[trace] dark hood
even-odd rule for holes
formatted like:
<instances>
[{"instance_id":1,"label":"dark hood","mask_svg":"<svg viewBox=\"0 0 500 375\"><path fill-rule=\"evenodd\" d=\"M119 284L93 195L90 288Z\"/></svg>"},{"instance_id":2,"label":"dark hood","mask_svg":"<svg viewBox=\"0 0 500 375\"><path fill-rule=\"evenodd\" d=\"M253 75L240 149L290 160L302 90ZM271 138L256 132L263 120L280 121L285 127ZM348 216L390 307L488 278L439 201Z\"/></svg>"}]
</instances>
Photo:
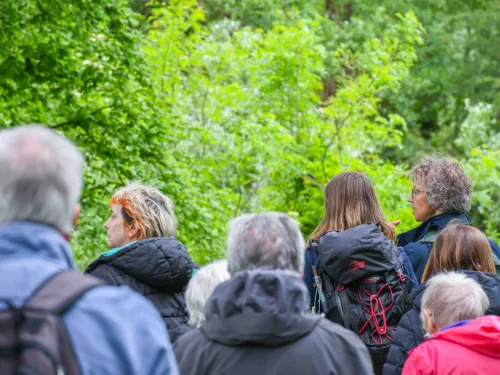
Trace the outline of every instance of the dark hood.
<instances>
[{"instance_id":1,"label":"dark hood","mask_svg":"<svg viewBox=\"0 0 500 375\"><path fill-rule=\"evenodd\" d=\"M401 254L398 248L389 240L385 236L380 230L377 224L363 224L344 231L332 231L327 233L321 237L318 250L322 267L326 272L336 283L343 284L348 284L374 274L391 270L399 270L403 273L403 262Z\"/></svg>"},{"instance_id":2,"label":"dark hood","mask_svg":"<svg viewBox=\"0 0 500 375\"><path fill-rule=\"evenodd\" d=\"M102 255L96 260L90 264L85 272L90 273L99 266L108 264L135 278L141 282L155 288L160 292L171 293L182 291L190 280L194 264L185 249L182 243L171 237L166 238L156 237L137 241L125 247L114 254L109 256Z\"/></svg>"},{"instance_id":3,"label":"dark hood","mask_svg":"<svg viewBox=\"0 0 500 375\"><path fill-rule=\"evenodd\" d=\"M311 332L322 318L309 312L309 296L303 281L299 275L291 272L276 270L253 270L239 273L217 287L205 308L206 321L202 325L201 329L205 336L210 340L233 346L248 344L256 344L266 346L279 346L296 340Z\"/></svg>"},{"instance_id":4,"label":"dark hood","mask_svg":"<svg viewBox=\"0 0 500 375\"><path fill-rule=\"evenodd\" d=\"M469 219L465 213L446 213L438 215L432 217L417 227L407 232L403 233L398 236L398 246L405 246L409 243L413 242L417 242L423 238L428 232L433 231L439 232L446 227L451 220L456 219L463 221L465 224L469 224Z\"/></svg>"},{"instance_id":5,"label":"dark hood","mask_svg":"<svg viewBox=\"0 0 500 375\"><path fill-rule=\"evenodd\" d=\"M496 315L500 316L500 279L496 277L496 275L489 273L484 273L476 271L467 271L465 270L460 272L465 274L479 283L487 295L490 303L489 309L487 310L487 314ZM427 283L423 283L412 292L411 296L413 300L413 304L416 309L420 311L421 309L421 300Z\"/></svg>"}]
</instances>

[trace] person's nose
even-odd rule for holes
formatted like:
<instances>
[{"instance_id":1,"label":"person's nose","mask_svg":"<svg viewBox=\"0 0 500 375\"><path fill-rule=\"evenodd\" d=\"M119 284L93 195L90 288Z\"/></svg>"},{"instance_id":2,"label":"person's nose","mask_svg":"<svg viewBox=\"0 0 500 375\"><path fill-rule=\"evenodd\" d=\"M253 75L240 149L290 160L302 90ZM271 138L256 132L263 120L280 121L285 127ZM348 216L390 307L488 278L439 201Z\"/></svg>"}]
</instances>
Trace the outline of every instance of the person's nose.
<instances>
[{"instance_id":1,"label":"person's nose","mask_svg":"<svg viewBox=\"0 0 500 375\"><path fill-rule=\"evenodd\" d=\"M109 224L108 226L109 219L104 223L104 227L108 230L109 228Z\"/></svg>"},{"instance_id":2,"label":"person's nose","mask_svg":"<svg viewBox=\"0 0 500 375\"><path fill-rule=\"evenodd\" d=\"M414 201L412 196L411 193L408 197L407 201L411 203L413 203L413 201Z\"/></svg>"}]
</instances>

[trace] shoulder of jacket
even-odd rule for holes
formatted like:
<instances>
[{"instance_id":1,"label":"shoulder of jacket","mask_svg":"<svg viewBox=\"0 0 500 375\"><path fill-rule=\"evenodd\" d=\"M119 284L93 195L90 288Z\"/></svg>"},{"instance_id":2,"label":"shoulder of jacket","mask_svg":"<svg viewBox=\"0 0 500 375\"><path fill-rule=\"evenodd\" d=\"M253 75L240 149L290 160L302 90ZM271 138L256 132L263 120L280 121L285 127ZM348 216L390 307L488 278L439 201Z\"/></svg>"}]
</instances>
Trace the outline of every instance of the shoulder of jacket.
<instances>
[{"instance_id":1,"label":"shoulder of jacket","mask_svg":"<svg viewBox=\"0 0 500 375\"><path fill-rule=\"evenodd\" d=\"M334 323L330 321L325 318L321 318L315 329L316 330L330 336L335 336L342 340L344 340L350 344L354 346L359 344L363 346L362 342L358 335L351 331L338 324Z\"/></svg>"},{"instance_id":2,"label":"shoulder of jacket","mask_svg":"<svg viewBox=\"0 0 500 375\"><path fill-rule=\"evenodd\" d=\"M116 267L109 263L104 263L106 264L100 264L89 273L90 275L103 279L116 285L118 285L118 283L116 277L124 273L122 272Z\"/></svg>"},{"instance_id":3,"label":"shoulder of jacket","mask_svg":"<svg viewBox=\"0 0 500 375\"><path fill-rule=\"evenodd\" d=\"M410 256L416 254L428 256L428 252L432 247L432 243L420 242L411 242L403 246L402 246L406 255Z\"/></svg>"}]
</instances>

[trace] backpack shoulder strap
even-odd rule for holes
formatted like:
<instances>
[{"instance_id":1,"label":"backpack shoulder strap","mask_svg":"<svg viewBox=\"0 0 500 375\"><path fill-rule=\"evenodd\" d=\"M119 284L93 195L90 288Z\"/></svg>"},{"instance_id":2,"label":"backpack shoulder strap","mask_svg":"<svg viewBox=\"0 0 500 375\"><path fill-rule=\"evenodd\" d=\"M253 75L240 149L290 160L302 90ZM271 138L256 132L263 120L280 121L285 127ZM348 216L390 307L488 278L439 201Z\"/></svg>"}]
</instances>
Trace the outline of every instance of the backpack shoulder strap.
<instances>
[{"instance_id":1,"label":"backpack shoulder strap","mask_svg":"<svg viewBox=\"0 0 500 375\"><path fill-rule=\"evenodd\" d=\"M496 275L500 277L500 260L493 251L491 252L493 259L496 271Z\"/></svg>"},{"instance_id":2,"label":"backpack shoulder strap","mask_svg":"<svg viewBox=\"0 0 500 375\"><path fill-rule=\"evenodd\" d=\"M85 275L79 272L70 270L66 270L55 274L39 286L25 304L24 308L28 309L49 311L56 315L61 315L65 312L84 294L89 290L97 286L105 285L104 281L88 275Z\"/></svg>"},{"instance_id":3,"label":"backpack shoulder strap","mask_svg":"<svg viewBox=\"0 0 500 375\"><path fill-rule=\"evenodd\" d=\"M421 243L434 243L437 237L438 233L437 231L430 231L426 233L423 238L416 242Z\"/></svg>"}]
</instances>

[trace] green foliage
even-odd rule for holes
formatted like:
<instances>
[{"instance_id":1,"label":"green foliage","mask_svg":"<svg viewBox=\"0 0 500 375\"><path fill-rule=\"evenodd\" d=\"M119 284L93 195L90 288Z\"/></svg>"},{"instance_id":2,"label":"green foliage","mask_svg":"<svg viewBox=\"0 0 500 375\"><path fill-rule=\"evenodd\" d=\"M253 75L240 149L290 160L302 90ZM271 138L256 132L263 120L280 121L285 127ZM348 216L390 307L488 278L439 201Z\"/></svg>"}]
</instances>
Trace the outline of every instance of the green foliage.
<instances>
[{"instance_id":1,"label":"green foliage","mask_svg":"<svg viewBox=\"0 0 500 375\"><path fill-rule=\"evenodd\" d=\"M190 183L185 186L186 197L203 196L211 199L196 199L196 211L184 210L190 203L174 196L175 201L180 205L181 236L192 254L202 262L221 256L225 239L225 225L230 218L247 211L277 210L287 212L301 221L305 235L309 234L320 219L323 209L322 187L334 174L351 169L364 171L376 180L380 168L393 175L390 179L378 177L381 182L378 188L381 201L391 214L403 219L403 228L412 225L407 204L401 198L409 188L403 170L381 161L377 150L384 146L398 147L406 124L397 114L381 115L378 108L383 90L397 89L416 59L415 46L421 42L422 28L412 13L394 18L391 25L378 37L367 40L359 52L339 43L333 54L339 66L350 66L351 72L339 79L336 96L323 103L320 94L330 54L324 49L323 40L325 19L319 16L306 18L293 11L281 14L281 22L266 30L252 28L230 20L217 21L205 27L199 24L205 19L194 1L174 1L169 7L155 10L153 28L149 34L150 44L146 50L168 119L174 119L179 132L172 137L183 140L175 145L176 159ZM197 226L199 222L212 223L206 228ZM203 185L203 194L194 190ZM395 190L390 180L398 186Z\"/></svg>"},{"instance_id":2,"label":"green foliage","mask_svg":"<svg viewBox=\"0 0 500 375\"><path fill-rule=\"evenodd\" d=\"M488 235L497 240L500 238L498 226L500 219L500 213L497 208L496 202L500 199L500 168L497 162L500 156L500 138L494 112L492 105L480 103L475 106L466 101L468 115L461 127L460 133L455 143L458 147L462 148L463 155L462 164L474 183L473 198L474 204L471 214L473 222L481 227Z\"/></svg>"},{"instance_id":3,"label":"green foliage","mask_svg":"<svg viewBox=\"0 0 500 375\"><path fill-rule=\"evenodd\" d=\"M26 123L44 123L66 133L86 154L85 188L82 200L83 214L72 241L80 268L102 252L106 245L103 224L109 211L109 197L119 187L136 178L156 185L174 200L179 223L178 235L197 262L204 263L223 256L227 221L242 213L273 210L286 212L299 220L307 237L324 214L322 186L335 174L349 170L363 171L371 179L388 220L401 220L400 231L415 226L407 200L411 185L406 176L410 164L425 150L451 150L463 163L475 182L473 220L496 237L500 213L494 207L498 186L495 94L495 52L482 50L486 45L479 29L493 33L495 26L479 24L458 6L439 2L409 4L394 0L381 1L375 6L365 0L336 2L286 1L219 1L173 0L145 5L145 0L129 1L132 7L149 16L148 20L131 11L126 0L83 0L76 3L60 1L6 0L0 3L0 125L6 127ZM461 67L465 56L489 56L478 69L481 79L464 80L473 71ZM486 17L491 4L485 2L472 9L472 17ZM420 134L415 129L426 130L430 120L432 132ZM458 88L456 76L463 80L464 91ZM470 94L471 100L466 109L461 105ZM470 112L464 123L460 114ZM479 86L488 91L477 95ZM493 104L478 105L479 99Z\"/></svg>"}]
</instances>

